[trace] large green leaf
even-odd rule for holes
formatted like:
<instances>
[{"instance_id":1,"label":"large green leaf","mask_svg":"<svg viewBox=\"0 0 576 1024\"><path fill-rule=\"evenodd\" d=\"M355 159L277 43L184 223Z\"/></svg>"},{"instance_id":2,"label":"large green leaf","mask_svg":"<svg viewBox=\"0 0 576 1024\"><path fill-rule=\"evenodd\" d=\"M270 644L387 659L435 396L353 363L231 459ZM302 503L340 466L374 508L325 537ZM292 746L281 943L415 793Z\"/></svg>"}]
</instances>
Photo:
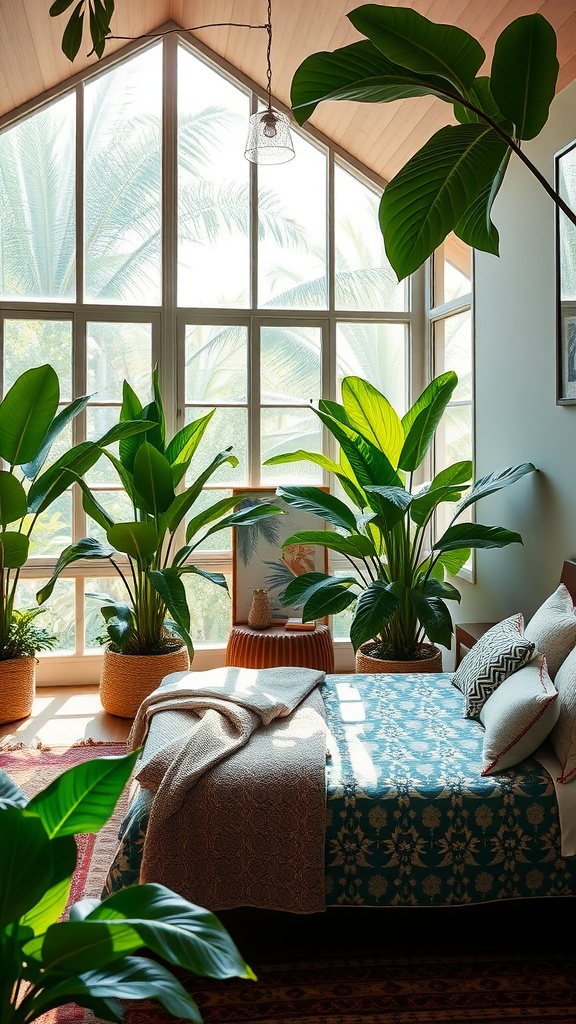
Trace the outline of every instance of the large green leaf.
<instances>
[{"instance_id":1,"label":"large green leaf","mask_svg":"<svg viewBox=\"0 0 576 1024\"><path fill-rule=\"evenodd\" d=\"M52 861L52 877L50 885L40 900L28 911L21 917L20 924L24 927L30 928L36 937L42 937L48 926L58 921L65 909L69 898L73 873L77 862L78 850L74 837L69 835L53 839L51 843ZM42 940L37 944L41 947Z\"/></svg>"},{"instance_id":2,"label":"large green leaf","mask_svg":"<svg viewBox=\"0 0 576 1024\"><path fill-rule=\"evenodd\" d=\"M516 137L527 141L537 136L548 119L549 109L555 94L559 66L556 54L556 35L551 25L538 13L521 16L507 26L496 41L490 79L492 94L502 114L514 124Z\"/></svg>"},{"instance_id":3,"label":"large green leaf","mask_svg":"<svg viewBox=\"0 0 576 1024\"><path fill-rule=\"evenodd\" d=\"M509 148L504 154L501 164L493 180L486 185L454 228L455 234L470 246L499 256L499 234L491 219L491 212L494 201L503 181L511 156Z\"/></svg>"},{"instance_id":4,"label":"large green leaf","mask_svg":"<svg viewBox=\"0 0 576 1024\"><path fill-rule=\"evenodd\" d=\"M465 94L470 87L485 58L485 54L480 44L469 34L456 26L433 23L412 9L408 8L367 4L349 13L348 17L355 28L366 36L390 59L419 74L433 75L446 79L458 92Z\"/></svg>"},{"instance_id":5,"label":"large green leaf","mask_svg":"<svg viewBox=\"0 0 576 1024\"><path fill-rule=\"evenodd\" d=\"M27 513L27 499L25 490L19 480L11 473L4 470L0 470L0 523L3 529L11 523L23 518Z\"/></svg>"},{"instance_id":6,"label":"large green leaf","mask_svg":"<svg viewBox=\"0 0 576 1024\"><path fill-rule=\"evenodd\" d=\"M403 481L397 473L386 454L378 447L371 443L355 430L319 408L316 413L340 445L343 453L351 467L357 482L361 487L371 484L381 484L402 485Z\"/></svg>"},{"instance_id":7,"label":"large green leaf","mask_svg":"<svg viewBox=\"0 0 576 1024\"><path fill-rule=\"evenodd\" d=\"M361 102L390 102L402 99L433 95L451 101L455 98L454 91L443 78L416 74L386 58L370 40L363 40L330 52L319 52L307 57L298 67L293 77L291 89L291 103L296 120L301 125L310 118L319 102L323 100L347 100Z\"/></svg>"},{"instance_id":8,"label":"large green leaf","mask_svg":"<svg viewBox=\"0 0 576 1024\"><path fill-rule=\"evenodd\" d=\"M284 604L288 606L301 607L318 592L334 583L334 578L324 573L314 572L307 572L296 577L289 583L284 595ZM354 576L338 577L337 583L346 589L358 582Z\"/></svg>"},{"instance_id":9,"label":"large green leaf","mask_svg":"<svg viewBox=\"0 0 576 1024\"><path fill-rule=\"evenodd\" d=\"M393 467L397 469L399 456L404 442L404 434L400 418L386 397L377 390L371 383L356 376L348 376L343 379L341 387L343 404L351 424L365 437L385 453Z\"/></svg>"},{"instance_id":10,"label":"large green leaf","mask_svg":"<svg viewBox=\"0 0 576 1024\"><path fill-rule=\"evenodd\" d=\"M66 567L78 560L91 559L101 559L108 558L114 554L114 548L107 544L102 543L94 538L87 537L63 549L57 560L50 578L46 584L37 592L37 602L42 605L52 594L55 584L61 573Z\"/></svg>"},{"instance_id":11,"label":"large green leaf","mask_svg":"<svg viewBox=\"0 0 576 1024\"><path fill-rule=\"evenodd\" d=\"M426 635L431 642L450 648L453 628L449 610L441 598L434 596L428 596L412 589L409 594L409 599L416 612L421 625L425 631Z\"/></svg>"},{"instance_id":12,"label":"large green leaf","mask_svg":"<svg viewBox=\"0 0 576 1024\"><path fill-rule=\"evenodd\" d=\"M44 1013L50 1008L72 1002L91 1008L95 1000L119 999L128 1001L150 999L156 1000L172 1016L202 1024L202 1018L195 1002L181 984L165 966L145 958L128 956L119 962L59 980L58 975L51 974L49 978L52 983L39 993L28 1006L27 1020L32 1020Z\"/></svg>"},{"instance_id":13,"label":"large green leaf","mask_svg":"<svg viewBox=\"0 0 576 1024\"><path fill-rule=\"evenodd\" d=\"M454 113L457 120L461 123L485 123L485 119L480 115L483 113L512 137L514 125L503 116L495 101L491 91L490 78L486 76L481 76L476 78L468 93L468 98L471 104L476 108L477 112L457 101L454 105Z\"/></svg>"},{"instance_id":14,"label":"large green leaf","mask_svg":"<svg viewBox=\"0 0 576 1024\"><path fill-rule=\"evenodd\" d=\"M0 828L2 838L0 844L0 929L16 921L25 913L33 908L52 884L53 866L51 844L43 824L37 816L26 816L25 809L10 806L0 810Z\"/></svg>"},{"instance_id":15,"label":"large green leaf","mask_svg":"<svg viewBox=\"0 0 576 1024\"><path fill-rule=\"evenodd\" d=\"M343 611L356 600L356 594L349 589L349 585L340 578L331 578L325 582L323 586L317 589L303 605L301 615L304 622L315 620L320 617L337 614ZM285 593L283 599L284 605L289 603Z\"/></svg>"},{"instance_id":16,"label":"large green leaf","mask_svg":"<svg viewBox=\"0 0 576 1024\"><path fill-rule=\"evenodd\" d=\"M402 424L405 434L405 440L398 464L403 470L412 471L420 465L428 450L446 408L458 383L457 375L452 371L447 371L433 379L402 419Z\"/></svg>"},{"instance_id":17,"label":"large green leaf","mask_svg":"<svg viewBox=\"0 0 576 1024\"><path fill-rule=\"evenodd\" d=\"M98 832L109 818L128 779L138 755L138 750L125 755L97 757L65 771L44 789L33 797L24 812L37 815L43 823L49 837Z\"/></svg>"},{"instance_id":18,"label":"large green leaf","mask_svg":"<svg viewBox=\"0 0 576 1024\"><path fill-rule=\"evenodd\" d=\"M366 488L368 494L375 494L378 516L382 523L387 529L391 529L405 518L406 514L412 503L413 499L412 494L401 487L371 486Z\"/></svg>"},{"instance_id":19,"label":"large green leaf","mask_svg":"<svg viewBox=\"0 0 576 1024\"><path fill-rule=\"evenodd\" d=\"M34 479L44 463L54 441L71 421L85 408L91 396L86 395L79 398L70 403L55 416L46 434L43 442L34 459L21 467L24 475L30 479Z\"/></svg>"},{"instance_id":20,"label":"large green leaf","mask_svg":"<svg viewBox=\"0 0 576 1024\"><path fill-rule=\"evenodd\" d=\"M180 578L178 572L175 568L168 568L161 570L149 570L147 574L149 580L166 605L169 613L180 628L188 632L190 628L190 613L184 584Z\"/></svg>"},{"instance_id":21,"label":"large green leaf","mask_svg":"<svg viewBox=\"0 0 576 1024\"><path fill-rule=\"evenodd\" d=\"M387 623L400 606L400 601L397 595L390 590L387 584L380 580L375 580L359 596L350 630L350 637L354 650L357 651L360 645L381 633Z\"/></svg>"},{"instance_id":22,"label":"large green leaf","mask_svg":"<svg viewBox=\"0 0 576 1024\"><path fill-rule=\"evenodd\" d=\"M238 458L232 454L232 446L229 446L214 457L208 466L185 491L177 495L167 513L167 521L170 532L174 532L184 517L203 491L206 483L219 467L227 463L234 468L238 465Z\"/></svg>"},{"instance_id":23,"label":"large green leaf","mask_svg":"<svg viewBox=\"0 0 576 1024\"><path fill-rule=\"evenodd\" d=\"M68 488L81 476L88 472L96 463L102 455L102 451L95 442L84 441L66 452L34 481L28 493L28 507L31 512L40 513L44 511Z\"/></svg>"},{"instance_id":24,"label":"large green leaf","mask_svg":"<svg viewBox=\"0 0 576 1024\"><path fill-rule=\"evenodd\" d=\"M444 502L454 502L460 499L462 492L462 485L446 485L448 486L430 489L413 500L410 511L411 519L419 526L424 526L432 513L438 505Z\"/></svg>"},{"instance_id":25,"label":"large green leaf","mask_svg":"<svg viewBox=\"0 0 576 1024\"><path fill-rule=\"evenodd\" d=\"M138 506L158 519L159 514L168 510L175 498L171 465L165 456L159 452L149 442L144 441L138 451L134 460L133 475L134 488L138 495Z\"/></svg>"},{"instance_id":26,"label":"large green leaf","mask_svg":"<svg viewBox=\"0 0 576 1024\"><path fill-rule=\"evenodd\" d=\"M443 127L415 154L385 188L381 201L379 217L388 257L400 281L417 270L461 220L470 205L497 174L507 148L506 142L490 127L478 123Z\"/></svg>"},{"instance_id":27,"label":"large green leaf","mask_svg":"<svg viewBox=\"0 0 576 1024\"><path fill-rule=\"evenodd\" d=\"M8 391L0 404L0 455L10 465L20 465L30 462L38 452L57 411L60 391L58 378L53 368L46 364L25 371L20 375Z\"/></svg>"},{"instance_id":28,"label":"large green leaf","mask_svg":"<svg viewBox=\"0 0 576 1024\"><path fill-rule=\"evenodd\" d=\"M172 468L174 486L176 486L184 476L214 414L215 410L211 411L192 422L185 425L181 430L176 433L166 448L165 455Z\"/></svg>"},{"instance_id":29,"label":"large green leaf","mask_svg":"<svg viewBox=\"0 0 576 1024\"><path fill-rule=\"evenodd\" d=\"M358 559L375 555L374 544L369 538L361 534L356 533L345 536L333 530L324 530L322 531L300 531L288 537L283 546L287 547L293 544L315 545L339 552L353 558Z\"/></svg>"},{"instance_id":30,"label":"large green leaf","mask_svg":"<svg viewBox=\"0 0 576 1024\"><path fill-rule=\"evenodd\" d=\"M14 531L2 531L0 534L0 564L5 568L19 568L24 565L28 557L29 547L29 539L25 534Z\"/></svg>"},{"instance_id":31,"label":"large green leaf","mask_svg":"<svg viewBox=\"0 0 576 1024\"><path fill-rule=\"evenodd\" d=\"M474 523L461 523L449 527L439 539L433 543L433 551L443 551L458 550L464 548L501 548L513 543L523 543L522 538L517 532L510 531L502 527L490 526Z\"/></svg>"},{"instance_id":32,"label":"large green leaf","mask_svg":"<svg viewBox=\"0 0 576 1024\"><path fill-rule=\"evenodd\" d=\"M84 944L90 943L93 968L136 951L143 946L167 962L184 968L199 976L217 978L254 978L254 974L245 961L225 928L214 914L189 902L163 886L156 884L143 884L117 892L97 905L82 921L65 923L63 927L50 929L44 945L44 962L48 968L57 962L67 970L83 970Z\"/></svg>"},{"instance_id":33,"label":"large green leaf","mask_svg":"<svg viewBox=\"0 0 576 1024\"><path fill-rule=\"evenodd\" d=\"M348 506L334 495L313 486L279 486L276 493L289 505L318 516L335 527L355 533L356 529L356 519L354 514Z\"/></svg>"},{"instance_id":34,"label":"large green leaf","mask_svg":"<svg viewBox=\"0 0 576 1024\"><path fill-rule=\"evenodd\" d=\"M512 484L526 475L537 471L535 466L531 463L524 463L505 468L489 474L476 481L470 493L458 504L457 511L458 516L464 510L482 498Z\"/></svg>"},{"instance_id":35,"label":"large green leaf","mask_svg":"<svg viewBox=\"0 0 576 1024\"><path fill-rule=\"evenodd\" d=\"M204 510L188 522L186 529L186 539L188 543L199 531L212 522L219 520L206 532L203 539L225 528L235 525L250 525L262 519L279 514L286 514L279 506L268 503L258 503L249 508L245 508L235 511L230 515L225 515L225 513L235 509L239 502L246 498L252 498L253 494L246 492L222 499L214 503L214 505Z\"/></svg>"},{"instance_id":36,"label":"large green leaf","mask_svg":"<svg viewBox=\"0 0 576 1024\"><path fill-rule=\"evenodd\" d=\"M144 564L156 553L159 542L159 537L155 524L151 522L127 522L113 524L107 531L108 540L116 549L125 553L136 560L140 564Z\"/></svg>"}]
</instances>

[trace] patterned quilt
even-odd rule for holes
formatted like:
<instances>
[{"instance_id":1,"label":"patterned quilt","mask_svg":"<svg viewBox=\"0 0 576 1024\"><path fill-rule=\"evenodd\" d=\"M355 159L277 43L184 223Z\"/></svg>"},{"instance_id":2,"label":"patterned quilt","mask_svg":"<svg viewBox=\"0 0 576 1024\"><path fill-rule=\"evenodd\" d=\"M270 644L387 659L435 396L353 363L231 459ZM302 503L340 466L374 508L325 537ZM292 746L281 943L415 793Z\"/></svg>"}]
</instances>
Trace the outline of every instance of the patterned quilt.
<instances>
[{"instance_id":1,"label":"patterned quilt","mask_svg":"<svg viewBox=\"0 0 576 1024\"><path fill-rule=\"evenodd\" d=\"M576 895L576 859L560 856L560 829L553 781L534 757L505 772L482 779L480 772L483 726L463 716L463 695L451 685L451 673L386 675L328 675L322 687L328 731L325 887L327 905L460 905L523 897ZM118 848L108 875L104 895L137 882L152 794L136 784L127 814L121 826Z\"/></svg>"}]
</instances>

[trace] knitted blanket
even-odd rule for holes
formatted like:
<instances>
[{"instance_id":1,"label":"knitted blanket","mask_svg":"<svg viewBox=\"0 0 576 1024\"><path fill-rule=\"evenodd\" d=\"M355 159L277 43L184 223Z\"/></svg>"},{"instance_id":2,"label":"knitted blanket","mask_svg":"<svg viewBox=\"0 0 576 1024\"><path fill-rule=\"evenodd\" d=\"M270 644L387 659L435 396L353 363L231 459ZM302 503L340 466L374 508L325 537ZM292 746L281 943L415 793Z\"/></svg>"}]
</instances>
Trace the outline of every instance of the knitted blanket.
<instances>
[{"instance_id":1,"label":"knitted blanket","mask_svg":"<svg viewBox=\"0 0 576 1024\"><path fill-rule=\"evenodd\" d=\"M136 716L128 741L129 750L144 745L136 776L140 784L155 793L143 850L141 880L162 883L197 904L215 911L247 906L309 914L324 910L324 852L326 813L325 778L326 734L323 703L318 687L325 675L312 669L286 667L255 670L229 667L205 672L174 673L144 701Z\"/></svg>"}]
</instances>

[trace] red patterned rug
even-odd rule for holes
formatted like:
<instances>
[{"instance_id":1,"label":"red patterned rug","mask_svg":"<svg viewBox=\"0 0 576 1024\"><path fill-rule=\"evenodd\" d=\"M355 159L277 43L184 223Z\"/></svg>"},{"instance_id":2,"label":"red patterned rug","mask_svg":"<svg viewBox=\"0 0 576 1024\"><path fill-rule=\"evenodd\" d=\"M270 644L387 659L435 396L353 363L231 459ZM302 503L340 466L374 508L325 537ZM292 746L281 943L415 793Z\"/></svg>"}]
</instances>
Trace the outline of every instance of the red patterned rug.
<instances>
[{"instance_id":1,"label":"red patterned rug","mask_svg":"<svg viewBox=\"0 0 576 1024\"><path fill-rule=\"evenodd\" d=\"M244 924L235 912L223 919L258 978L257 982L210 980L179 975L197 1001L205 1024L453 1024L571 1024L576 1021L576 954L551 952L560 947L562 931L569 936L564 948L571 950L574 900L554 900L559 920L566 919L566 928L542 926L545 918L530 906L519 920L513 903L495 908L499 916L482 919L483 934L478 933L476 916L466 917L467 911L489 912L489 907L451 909L447 918L427 907L425 918L411 909L385 911L335 910L323 915L296 919L257 917L255 925L248 913ZM125 752L122 744L93 744L82 746L0 750L0 764L30 796L54 777L85 758ZM98 896L117 841L117 828L129 797L126 791L110 823L96 836L80 837L78 864L73 883L73 902L85 895ZM152 1003L126 1005L126 1024L170 1024L173 1020ZM95 1017L71 1004L43 1017L41 1024L88 1024Z\"/></svg>"}]
</instances>

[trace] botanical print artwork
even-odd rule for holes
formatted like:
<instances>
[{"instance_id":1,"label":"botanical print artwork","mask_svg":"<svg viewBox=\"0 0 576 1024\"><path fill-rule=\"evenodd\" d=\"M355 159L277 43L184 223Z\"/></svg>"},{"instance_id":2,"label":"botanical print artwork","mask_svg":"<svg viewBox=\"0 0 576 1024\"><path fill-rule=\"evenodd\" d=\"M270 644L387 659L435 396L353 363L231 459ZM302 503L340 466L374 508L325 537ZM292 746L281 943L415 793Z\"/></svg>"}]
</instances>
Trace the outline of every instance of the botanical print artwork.
<instances>
[{"instance_id":1,"label":"botanical print artwork","mask_svg":"<svg viewBox=\"0 0 576 1024\"><path fill-rule=\"evenodd\" d=\"M307 513L290 508L274 491L256 488L253 497L243 498L239 503L240 507L264 502L276 504L285 513L252 525L235 527L233 534L233 623L247 622L254 588L264 587L268 590L272 606L273 618L280 620L300 616L300 610L291 606L285 606L282 602L283 593L294 576L313 571L325 571L326 555L324 549L305 544L295 544L283 549L282 544L291 535L301 530L325 529L323 521Z\"/></svg>"}]
</instances>

